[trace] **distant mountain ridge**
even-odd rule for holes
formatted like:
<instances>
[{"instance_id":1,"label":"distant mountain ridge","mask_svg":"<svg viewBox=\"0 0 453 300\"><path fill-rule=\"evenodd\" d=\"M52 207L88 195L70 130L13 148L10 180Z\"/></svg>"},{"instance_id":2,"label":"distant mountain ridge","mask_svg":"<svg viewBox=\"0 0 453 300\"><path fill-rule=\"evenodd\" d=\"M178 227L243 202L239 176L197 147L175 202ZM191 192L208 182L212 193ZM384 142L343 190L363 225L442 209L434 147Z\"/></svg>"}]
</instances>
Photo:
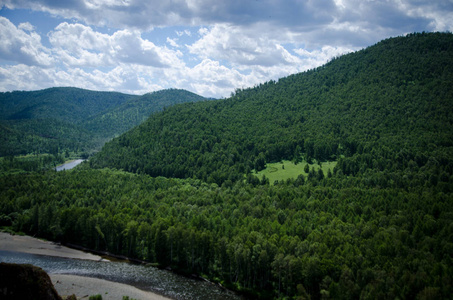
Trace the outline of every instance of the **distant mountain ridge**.
<instances>
[{"instance_id":1,"label":"distant mountain ridge","mask_svg":"<svg viewBox=\"0 0 453 300\"><path fill-rule=\"evenodd\" d=\"M191 101L201 101L206 99L190 92L182 90L165 90L140 96L111 92L92 91L69 87L62 87L29 92L23 91L0 93L0 123L2 127L0 138L3 142L0 148L0 156L33 153L50 153L66 150L78 152L89 151L101 147L104 142L128 130L144 121L149 115L166 107L179 103Z\"/></svg>"},{"instance_id":2,"label":"distant mountain ridge","mask_svg":"<svg viewBox=\"0 0 453 300\"><path fill-rule=\"evenodd\" d=\"M35 91L19 91L0 93L0 120L7 120L30 119L47 119L52 118L72 123L78 123L82 122L90 116L94 116L107 110L122 104L133 98L137 98L138 96L112 92L103 92L93 91L70 87L58 87Z\"/></svg>"},{"instance_id":3,"label":"distant mountain ridge","mask_svg":"<svg viewBox=\"0 0 453 300\"><path fill-rule=\"evenodd\" d=\"M251 299L451 299L453 294L453 111L453 33L420 33L385 40L363 50L339 57L318 68L237 91L228 99L174 105L152 115L144 122L107 143L76 170L67 172L41 171L56 161L62 155L44 155L40 157L0 158L0 224L8 231L23 232L38 237L139 260L189 276L198 276ZM40 124L41 119L18 119L0 123L0 140L26 132L36 141L38 137L56 145L62 141L60 134L71 135L80 143L84 140L69 126L77 126L61 120L46 119L47 125ZM148 105L146 100L128 107L129 101L90 118L82 129L88 132L105 132L112 120L139 120L137 105Z\"/></svg>"},{"instance_id":4,"label":"distant mountain ridge","mask_svg":"<svg viewBox=\"0 0 453 300\"><path fill-rule=\"evenodd\" d=\"M102 151L91 161L92 167L111 167L158 176L189 178L193 177L220 184L228 180L233 181L241 180L250 170L264 167L265 163L288 159L296 161L302 159L339 160L338 169L347 174L356 174L371 168L394 168L393 161L401 162L400 169L411 160L423 166L431 156L450 165L453 158L453 90L450 85L453 74L453 35L449 33L419 33L385 40L363 50L342 56L321 67L305 72L262 84L256 87L237 91L235 95L228 99L173 107L155 116L136 128L106 144Z\"/></svg>"}]
</instances>

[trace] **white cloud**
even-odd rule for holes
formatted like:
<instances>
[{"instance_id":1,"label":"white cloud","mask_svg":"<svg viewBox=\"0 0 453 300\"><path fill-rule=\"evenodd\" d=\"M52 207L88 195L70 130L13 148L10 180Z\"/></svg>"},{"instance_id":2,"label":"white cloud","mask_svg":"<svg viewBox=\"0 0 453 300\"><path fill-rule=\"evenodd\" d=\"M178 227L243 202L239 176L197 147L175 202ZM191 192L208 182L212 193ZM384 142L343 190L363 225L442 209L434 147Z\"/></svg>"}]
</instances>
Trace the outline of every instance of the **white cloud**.
<instances>
[{"instance_id":1,"label":"white cloud","mask_svg":"<svg viewBox=\"0 0 453 300\"><path fill-rule=\"evenodd\" d=\"M202 76L196 72L198 77L204 78L204 84L198 83L197 88L206 91L213 92L213 82L208 80L209 76L219 81L215 83L216 88L221 89L220 95L227 95L225 87L229 87L230 92L236 88L250 87L269 80L275 80L288 75L317 67L327 62L333 57L356 50L356 48L344 47L324 46L310 51L303 48L294 48L295 37L290 34L281 34L261 24L260 29L252 27L246 29L237 27L222 25L215 25L208 29L203 27L199 31L200 39L187 47L191 53L203 59L202 63L195 68L203 67L209 75ZM262 32L259 37L253 38L257 31ZM224 72L225 76L219 74ZM224 62L222 66L219 62Z\"/></svg>"},{"instance_id":2,"label":"white cloud","mask_svg":"<svg viewBox=\"0 0 453 300\"><path fill-rule=\"evenodd\" d=\"M203 36L209 33L209 29L205 27L203 27L198 30L198 34L201 36Z\"/></svg>"},{"instance_id":3,"label":"white cloud","mask_svg":"<svg viewBox=\"0 0 453 300\"><path fill-rule=\"evenodd\" d=\"M177 48L181 47L177 44L176 40L177 42L177 39L172 39L168 37L167 38L166 40L168 44L171 44L169 45L175 48Z\"/></svg>"},{"instance_id":4,"label":"white cloud","mask_svg":"<svg viewBox=\"0 0 453 300\"><path fill-rule=\"evenodd\" d=\"M229 95L234 89L253 85L319 66L333 57L371 45L382 39L415 31L448 30L453 32L453 3L449 0L428 1L412 0L365 1L355 0L284 1L270 0L247 1L187 0L158 1L120 0L74 0L68 1L30 0L0 0L0 7L29 9L51 14L55 20L65 18L72 22L62 22L51 31L39 36L41 22L23 22L15 25L4 17L0 17L0 62L0 90L29 89L66 85L103 90L114 90L137 94L163 88L184 88L206 96L220 97ZM164 34L160 35L155 32L163 28Z\"/></svg>"},{"instance_id":5,"label":"white cloud","mask_svg":"<svg viewBox=\"0 0 453 300\"><path fill-rule=\"evenodd\" d=\"M32 90L41 89L45 87L50 87L52 82L48 75L48 69L45 69L34 66L29 66L22 64L11 66L0 67L0 80L1 84L0 89L1 91L22 90Z\"/></svg>"},{"instance_id":6,"label":"white cloud","mask_svg":"<svg viewBox=\"0 0 453 300\"><path fill-rule=\"evenodd\" d=\"M221 65L218 61L214 61L209 59L205 59L192 68L186 68L178 70L172 74L168 73L167 76L171 76L176 79L174 83L174 87L186 89L207 97L220 97L229 95L237 86L247 80L245 76L238 71Z\"/></svg>"},{"instance_id":7,"label":"white cloud","mask_svg":"<svg viewBox=\"0 0 453 300\"><path fill-rule=\"evenodd\" d=\"M143 94L155 90L163 89L168 87L156 85L152 83L152 79L145 77L148 75L137 67L127 66L122 65L104 72L96 69L91 71L88 71L81 68L61 69L56 67L43 69L35 66L28 66L22 65L6 66L0 68L0 91L23 90L34 90L58 86L69 86L95 90L112 91L118 91L133 94Z\"/></svg>"},{"instance_id":8,"label":"white cloud","mask_svg":"<svg viewBox=\"0 0 453 300\"><path fill-rule=\"evenodd\" d=\"M17 28L25 31L29 31L30 32L35 30L34 26L28 22L24 22L26 23L20 23L17 27Z\"/></svg>"},{"instance_id":9,"label":"white cloud","mask_svg":"<svg viewBox=\"0 0 453 300\"><path fill-rule=\"evenodd\" d=\"M328 62L331 59L354 51L357 49L352 49L344 47L339 47L325 46L318 50L309 51L302 48L294 49L294 52L298 54L300 58L303 63L305 70L314 68L322 65Z\"/></svg>"},{"instance_id":10,"label":"white cloud","mask_svg":"<svg viewBox=\"0 0 453 300\"><path fill-rule=\"evenodd\" d=\"M400 2L399 5L400 9L407 12L408 15L415 18L423 18L427 20L429 24L427 29L435 31L453 31L453 2L446 0L440 0L425 3L418 1L408 1Z\"/></svg>"},{"instance_id":11,"label":"white cloud","mask_svg":"<svg viewBox=\"0 0 453 300\"><path fill-rule=\"evenodd\" d=\"M175 31L175 32L179 38L180 37L181 37L185 35L190 36L188 37L192 36L192 34L190 30L186 29L182 31Z\"/></svg>"},{"instance_id":12,"label":"white cloud","mask_svg":"<svg viewBox=\"0 0 453 300\"><path fill-rule=\"evenodd\" d=\"M109 47L109 35L96 32L90 27L80 24L71 24L64 22L57 26L54 31L49 33L49 39L53 46L56 47L62 48L75 53L81 49L94 50L104 50Z\"/></svg>"},{"instance_id":13,"label":"white cloud","mask_svg":"<svg viewBox=\"0 0 453 300\"><path fill-rule=\"evenodd\" d=\"M249 32L243 28L239 27L224 25L216 25L208 30L202 29L198 30L203 37L188 47L190 52L204 58L211 58L217 60L224 60L229 62L234 65L256 66L271 66L283 64L289 64L297 62L297 58L293 57L286 49L279 44L279 41L263 33L258 38L255 31Z\"/></svg>"},{"instance_id":14,"label":"white cloud","mask_svg":"<svg viewBox=\"0 0 453 300\"><path fill-rule=\"evenodd\" d=\"M0 59L8 61L12 61L29 65L49 66L52 62L52 59L49 54L49 49L48 49L42 45L40 35L33 31L33 27L29 24L23 23L17 27L7 19L0 16ZM23 30L29 31L28 33Z\"/></svg>"},{"instance_id":15,"label":"white cloud","mask_svg":"<svg viewBox=\"0 0 453 300\"><path fill-rule=\"evenodd\" d=\"M130 29L149 30L155 27L180 26L209 26L220 24L247 27L262 23L266 23L283 31L304 32L315 31L319 34L323 33L322 27L345 22L357 26L364 26L368 30L375 28L386 28L388 32L404 32L415 27L419 30L451 30L452 26L451 14L453 9L452 0L438 0L434 1L408 0L369 1L353 0L327 0L309 1L291 0L279 1L273 0L241 1L195 0L174 0L170 1L152 0L147 1L133 0L74 0L68 1L30 0L1 0L0 5L11 9L22 8L47 12L53 15L69 19L76 19L88 25L105 26L121 29ZM190 32L180 29L177 33L191 36Z\"/></svg>"},{"instance_id":16,"label":"white cloud","mask_svg":"<svg viewBox=\"0 0 453 300\"><path fill-rule=\"evenodd\" d=\"M157 46L153 43L141 37L141 33L137 31L125 30L118 31L111 35L96 32L90 27L80 24L69 24L65 22L56 27L49 35L49 39L55 51L63 63L72 66L112 66L120 63L144 65L158 68L175 66L182 63L179 58L180 52Z\"/></svg>"},{"instance_id":17,"label":"white cloud","mask_svg":"<svg viewBox=\"0 0 453 300\"><path fill-rule=\"evenodd\" d=\"M178 59L179 53L168 49L165 47L159 47L147 40L142 39L139 32L137 31L122 30L115 33L111 38L111 43L113 50L113 57L122 62L158 67L169 67L180 63L179 58Z\"/></svg>"}]
</instances>

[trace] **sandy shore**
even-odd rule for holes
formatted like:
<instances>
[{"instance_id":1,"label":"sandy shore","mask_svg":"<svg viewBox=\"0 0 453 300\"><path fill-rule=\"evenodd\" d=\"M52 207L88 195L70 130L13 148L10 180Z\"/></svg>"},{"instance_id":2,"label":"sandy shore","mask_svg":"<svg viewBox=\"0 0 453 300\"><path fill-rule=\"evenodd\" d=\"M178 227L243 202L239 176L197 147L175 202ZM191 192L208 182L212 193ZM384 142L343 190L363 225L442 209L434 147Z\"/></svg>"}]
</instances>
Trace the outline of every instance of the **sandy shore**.
<instances>
[{"instance_id":1,"label":"sandy shore","mask_svg":"<svg viewBox=\"0 0 453 300\"><path fill-rule=\"evenodd\" d=\"M102 299L117 299L122 300L122 296L129 296L130 299L144 299L157 300L170 299L153 293L144 291L128 285L99 279L73 275L53 274L49 274L58 293L62 296L76 295L78 299L87 299L92 295L102 294ZM26 236L11 235L8 233L0 232L0 250L19 252L42 255L62 257L76 259L94 260L98 261L103 259L102 257L56 244L52 242L44 241L32 237Z\"/></svg>"},{"instance_id":2,"label":"sandy shore","mask_svg":"<svg viewBox=\"0 0 453 300\"><path fill-rule=\"evenodd\" d=\"M29 236L25 236L11 235L8 233L0 232L0 250L20 252L33 254L71 258L76 259L95 260L99 261L104 259L102 257L56 244L56 243L40 240Z\"/></svg>"},{"instance_id":3,"label":"sandy shore","mask_svg":"<svg viewBox=\"0 0 453 300\"><path fill-rule=\"evenodd\" d=\"M76 295L78 299L88 299L90 295L95 295L100 294L103 300L114 299L122 300L123 296L129 296L130 299L135 299L164 300L168 298L149 292L143 291L132 286L108 281L101 279L70 275L50 274L50 276L54 286L59 294L63 296L68 296L74 294Z\"/></svg>"}]
</instances>

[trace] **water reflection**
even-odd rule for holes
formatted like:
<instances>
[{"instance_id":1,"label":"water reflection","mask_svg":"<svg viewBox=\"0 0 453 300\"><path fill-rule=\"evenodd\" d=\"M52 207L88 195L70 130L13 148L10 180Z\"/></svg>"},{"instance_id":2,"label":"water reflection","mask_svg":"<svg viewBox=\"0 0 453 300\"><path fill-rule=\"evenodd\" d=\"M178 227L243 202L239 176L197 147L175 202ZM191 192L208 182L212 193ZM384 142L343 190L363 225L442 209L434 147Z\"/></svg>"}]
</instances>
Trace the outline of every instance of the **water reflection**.
<instances>
[{"instance_id":1,"label":"water reflection","mask_svg":"<svg viewBox=\"0 0 453 300\"><path fill-rule=\"evenodd\" d=\"M78 159L73 161L72 161L56 167L55 170L58 171L69 170L75 167L84 161L83 159Z\"/></svg>"}]
</instances>

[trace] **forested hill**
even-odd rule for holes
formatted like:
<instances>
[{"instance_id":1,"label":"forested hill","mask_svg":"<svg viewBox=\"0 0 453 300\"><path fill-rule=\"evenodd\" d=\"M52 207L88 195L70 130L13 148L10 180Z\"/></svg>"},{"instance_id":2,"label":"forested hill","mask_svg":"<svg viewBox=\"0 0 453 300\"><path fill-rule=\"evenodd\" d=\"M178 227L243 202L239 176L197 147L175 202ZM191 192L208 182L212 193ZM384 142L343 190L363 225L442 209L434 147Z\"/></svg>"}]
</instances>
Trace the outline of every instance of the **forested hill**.
<instances>
[{"instance_id":1,"label":"forested hill","mask_svg":"<svg viewBox=\"0 0 453 300\"><path fill-rule=\"evenodd\" d=\"M404 170L410 164L419 168L429 164L451 169L453 165L453 90L450 85L453 74L453 35L449 33L420 33L385 40L363 50L336 58L322 67L281 79L277 82L271 81L249 89L239 90L229 99L183 105L170 108L148 120L140 126L108 143L90 162L93 167L110 167L157 176L176 177L195 177L210 182L220 183L239 180L252 169L262 169L266 163L284 159L301 160L339 160L335 171L348 175L364 174L367 170L375 172Z\"/></svg>"},{"instance_id":2,"label":"forested hill","mask_svg":"<svg viewBox=\"0 0 453 300\"><path fill-rule=\"evenodd\" d=\"M54 119L74 123L82 122L91 116L94 116L107 110L118 106L133 98L137 98L138 96L129 95L113 92L104 92L92 91L81 89L60 87L62 88L52 88L36 91L20 91L0 93L0 120L7 120L30 119Z\"/></svg>"},{"instance_id":3,"label":"forested hill","mask_svg":"<svg viewBox=\"0 0 453 300\"><path fill-rule=\"evenodd\" d=\"M146 94L140 97L132 98L128 101L102 114L102 115L93 117L84 122L84 126L91 131L99 132L103 132L104 135L110 137L123 133L146 120L152 113L160 111L167 107L177 104L188 102L193 102L204 101L208 99L185 90L177 89L169 89Z\"/></svg>"},{"instance_id":4,"label":"forested hill","mask_svg":"<svg viewBox=\"0 0 453 300\"><path fill-rule=\"evenodd\" d=\"M144 121L152 113L175 104L207 99L184 90L165 90L140 96L123 94L114 92L104 92L92 91L75 88L52 88L44 90L27 92L12 92L0 93L0 138L3 142L0 146L0 156L36 153L55 153L67 151L72 151L78 153L100 148L106 141L128 130Z\"/></svg>"},{"instance_id":5,"label":"forested hill","mask_svg":"<svg viewBox=\"0 0 453 300\"><path fill-rule=\"evenodd\" d=\"M256 299L451 299L453 294L453 105L453 34L429 33L388 39L366 49L340 57L319 68L236 92L231 98L171 106L156 114L137 127L106 144L103 150L75 169L63 172L10 172L10 166L34 163L3 158L5 168L0 181L0 225L35 236L143 260L190 275L196 274ZM277 165L280 170L297 169L296 177L279 178L272 182L256 176L252 169L269 171ZM103 115L104 119L121 120L124 114L139 119L136 109L126 107L141 98L134 98ZM33 129L35 118L11 128L0 123L0 143L24 127ZM93 118L88 122L94 129L97 121ZM296 165L285 160L303 161ZM45 156L41 164L49 163ZM284 159L282 163L269 164Z\"/></svg>"}]
</instances>

